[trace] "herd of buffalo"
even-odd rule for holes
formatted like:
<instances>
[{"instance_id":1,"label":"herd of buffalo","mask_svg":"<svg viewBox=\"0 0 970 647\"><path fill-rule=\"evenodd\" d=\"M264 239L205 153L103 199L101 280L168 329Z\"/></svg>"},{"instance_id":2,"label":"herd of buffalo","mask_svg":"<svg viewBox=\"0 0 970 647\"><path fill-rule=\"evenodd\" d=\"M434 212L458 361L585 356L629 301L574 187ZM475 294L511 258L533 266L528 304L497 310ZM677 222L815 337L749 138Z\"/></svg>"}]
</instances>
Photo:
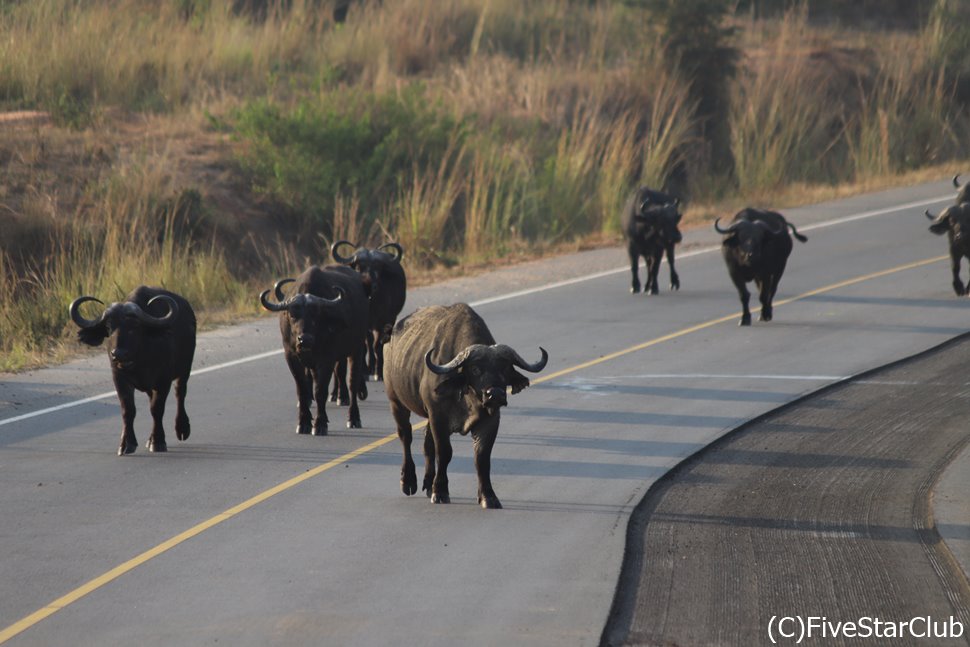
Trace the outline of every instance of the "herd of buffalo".
<instances>
[{"instance_id":1,"label":"herd of buffalo","mask_svg":"<svg viewBox=\"0 0 970 647\"><path fill-rule=\"evenodd\" d=\"M335 265L312 266L296 278L284 278L258 296L264 309L278 313L285 359L295 381L298 405L297 434L326 435L328 427L326 400L349 406L347 427L362 427L358 401L367 398L367 376L383 381L403 451L400 486L406 496L417 493L417 477L411 451L413 413L428 420L424 441L425 471L421 488L434 503L450 502L447 469L452 456L451 434L472 435L479 503L483 508L502 508L490 482L490 456L498 431L501 407L507 406L507 391L518 393L529 385L529 379L517 371L540 372L549 361L545 348L536 362L526 361L514 348L496 342L483 319L468 304L424 307L398 321L406 299L406 277L402 262L404 248L393 242L372 250L341 239L330 246ZM153 424L147 447L154 453L168 450L162 421L168 395L174 381L177 409L175 432L180 441L191 435L185 397L195 349L196 320L192 307L182 296L160 288L139 286L121 302L106 304L92 296L80 296L69 305L80 342L96 347L107 339L108 356L124 422L118 455L134 453L138 444L133 430L135 389L148 393ZM742 304L741 326L751 325L747 284L753 281L759 290L761 322L772 320L772 301L793 246L792 237L804 243L807 239L779 213L745 207L723 228L718 218L713 225L722 238L723 257ZM681 241L679 201L670 195L644 187L633 193L620 218L631 263L631 292L640 293L639 260L643 256L646 268L645 293L657 294L660 259L667 255L672 291L681 287L674 261L674 246ZM955 293L962 297L970 292L960 278L961 258L970 258L970 182L961 186L956 175L952 183L959 191L956 202L935 217L927 210L931 233L948 235ZM85 302L96 302L105 307L97 317L88 320L79 311Z\"/></svg>"}]
</instances>

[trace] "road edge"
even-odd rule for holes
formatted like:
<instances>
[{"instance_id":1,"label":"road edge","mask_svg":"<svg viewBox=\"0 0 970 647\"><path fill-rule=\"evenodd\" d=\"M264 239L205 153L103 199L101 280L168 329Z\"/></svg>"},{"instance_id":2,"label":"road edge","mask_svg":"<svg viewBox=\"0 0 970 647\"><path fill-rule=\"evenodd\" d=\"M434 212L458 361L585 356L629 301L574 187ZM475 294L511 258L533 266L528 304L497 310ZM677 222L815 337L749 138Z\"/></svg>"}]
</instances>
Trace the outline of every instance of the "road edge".
<instances>
[{"instance_id":1,"label":"road edge","mask_svg":"<svg viewBox=\"0 0 970 647\"><path fill-rule=\"evenodd\" d=\"M643 543L647 521L656 507L659 498L683 472L738 435L774 416L846 384L930 355L970 338L968 331L922 351L835 381L783 404L746 421L681 460L651 484L630 514L620 572L611 607L599 641L600 647L614 647L625 643L635 610L635 595L639 582L640 566L644 557ZM927 508L933 525L925 531L937 535L942 552L962 570L964 578L970 581L970 506L959 505L961 494L970 490L970 434L961 449L954 452L951 458L932 479Z\"/></svg>"}]
</instances>

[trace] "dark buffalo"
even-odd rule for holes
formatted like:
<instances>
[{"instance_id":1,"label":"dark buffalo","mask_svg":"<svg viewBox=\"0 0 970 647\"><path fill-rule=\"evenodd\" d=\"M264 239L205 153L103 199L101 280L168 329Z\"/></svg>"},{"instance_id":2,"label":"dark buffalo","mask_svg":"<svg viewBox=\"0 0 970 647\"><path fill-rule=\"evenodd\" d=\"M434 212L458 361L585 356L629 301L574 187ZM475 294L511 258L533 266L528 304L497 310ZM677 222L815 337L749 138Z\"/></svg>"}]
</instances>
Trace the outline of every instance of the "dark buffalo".
<instances>
[{"instance_id":1,"label":"dark buffalo","mask_svg":"<svg viewBox=\"0 0 970 647\"><path fill-rule=\"evenodd\" d=\"M466 303L446 307L432 306L420 309L397 323L387 346L384 380L387 394L403 448L404 458L401 473L401 489L407 496L417 492L417 479L411 452L412 431L410 416L412 412L429 420L424 442L425 470L422 488L434 503L450 503L447 468L452 456L450 434L471 434L474 446L474 459L479 482L478 501L483 508L502 508L490 482L490 456L498 431L501 407L507 404L507 386L514 395L529 386L529 380L516 371L515 367L531 372L541 371L547 363L548 353L540 347L541 359L533 364L526 362L509 346L496 343L484 321Z\"/></svg>"},{"instance_id":2,"label":"dark buffalo","mask_svg":"<svg viewBox=\"0 0 970 647\"><path fill-rule=\"evenodd\" d=\"M369 288L369 324L370 332L367 337L367 372L377 380L383 379L383 348L397 319L405 304L407 288L406 275L401 262L404 251L398 243L388 243L375 250L353 245L343 239L331 245L331 254L334 260L343 265L349 266L361 274ZM340 248L346 246L355 247L355 251L349 256L345 256L340 253Z\"/></svg>"},{"instance_id":3,"label":"dark buffalo","mask_svg":"<svg viewBox=\"0 0 970 647\"><path fill-rule=\"evenodd\" d=\"M938 235L947 234L949 242L949 250L951 259L952 285L955 292L958 296L964 296L970 293L970 285L965 287L960 278L961 260L965 257L970 258L970 201L945 208L936 218L926 209L925 214L932 222L929 227L930 231Z\"/></svg>"},{"instance_id":4,"label":"dark buffalo","mask_svg":"<svg viewBox=\"0 0 970 647\"><path fill-rule=\"evenodd\" d=\"M772 319L772 302L793 246L789 231L801 242L806 242L808 238L801 234L779 213L747 207L736 214L728 228L722 230L717 219L714 225L717 232L724 235L722 242L722 251L730 277L738 292L744 312L738 325L747 326L751 323L749 304L750 294L746 287L747 282L754 281L758 289L762 307L759 319L766 322Z\"/></svg>"},{"instance_id":5,"label":"dark buffalo","mask_svg":"<svg viewBox=\"0 0 970 647\"><path fill-rule=\"evenodd\" d=\"M268 297L271 290L264 291L259 299L265 309L280 313L280 324L285 358L295 381L298 400L298 424L295 431L301 434L326 435L328 426L328 419L325 409L328 383L336 365L342 359L349 360L351 384L350 403L347 426L351 428L361 428L361 421L357 399L363 377L361 362L367 328L367 298L361 275L345 266L312 266L296 279L289 278L278 281L273 289L278 303L271 302ZM296 282L296 292L287 299L283 293L282 285ZM317 402L317 417L313 418L310 411L310 403L315 398Z\"/></svg>"},{"instance_id":6,"label":"dark buffalo","mask_svg":"<svg viewBox=\"0 0 970 647\"><path fill-rule=\"evenodd\" d=\"M196 344L196 319L190 304L181 296L160 288L141 286L131 292L124 301L110 304L95 319L85 319L80 313L80 305L89 301L105 304L91 295L78 297L70 305L70 318L79 326L78 339L85 344L98 347L106 338L112 374L122 411L123 427L118 455L132 454L138 448L133 426L136 410L134 399L135 389L149 394L153 428L146 447L153 452L166 452L167 447L163 425L163 416L167 397L174 380L177 406L175 429L178 440L186 440L190 434L190 422L185 410L185 397Z\"/></svg>"},{"instance_id":7,"label":"dark buffalo","mask_svg":"<svg viewBox=\"0 0 970 647\"><path fill-rule=\"evenodd\" d=\"M952 178L953 186L959 190L955 201L955 204L959 205L966 202L970 202L970 183L966 183L961 186L958 181L959 173Z\"/></svg>"},{"instance_id":8,"label":"dark buffalo","mask_svg":"<svg viewBox=\"0 0 970 647\"><path fill-rule=\"evenodd\" d=\"M645 293L654 295L658 293L658 275L660 262L665 252L670 269L670 290L677 290L680 286L679 277L675 269L674 258L674 245L682 241L682 236L677 226L682 216L678 210L678 200L664 193L641 187L629 199L621 216L621 227L627 240L627 249L630 260L632 277L631 292L635 294L639 292L641 287L638 273L639 257L643 256L646 267L646 284Z\"/></svg>"}]
</instances>

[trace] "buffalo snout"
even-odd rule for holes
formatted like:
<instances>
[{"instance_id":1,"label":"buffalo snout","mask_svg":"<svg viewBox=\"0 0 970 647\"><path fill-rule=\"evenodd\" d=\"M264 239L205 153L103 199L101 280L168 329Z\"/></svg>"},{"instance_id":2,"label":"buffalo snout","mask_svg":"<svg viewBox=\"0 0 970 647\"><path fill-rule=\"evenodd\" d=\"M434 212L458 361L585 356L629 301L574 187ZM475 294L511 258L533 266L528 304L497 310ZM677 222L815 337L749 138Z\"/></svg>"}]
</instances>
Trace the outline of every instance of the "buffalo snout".
<instances>
[{"instance_id":1,"label":"buffalo snout","mask_svg":"<svg viewBox=\"0 0 970 647\"><path fill-rule=\"evenodd\" d=\"M297 348L298 352L307 352L312 350L314 345L315 339L313 335L309 334L300 334L297 338Z\"/></svg>"},{"instance_id":2,"label":"buffalo snout","mask_svg":"<svg viewBox=\"0 0 970 647\"><path fill-rule=\"evenodd\" d=\"M483 405L490 407L499 407L507 405L507 400L506 389L502 387L490 387L483 392Z\"/></svg>"}]
</instances>

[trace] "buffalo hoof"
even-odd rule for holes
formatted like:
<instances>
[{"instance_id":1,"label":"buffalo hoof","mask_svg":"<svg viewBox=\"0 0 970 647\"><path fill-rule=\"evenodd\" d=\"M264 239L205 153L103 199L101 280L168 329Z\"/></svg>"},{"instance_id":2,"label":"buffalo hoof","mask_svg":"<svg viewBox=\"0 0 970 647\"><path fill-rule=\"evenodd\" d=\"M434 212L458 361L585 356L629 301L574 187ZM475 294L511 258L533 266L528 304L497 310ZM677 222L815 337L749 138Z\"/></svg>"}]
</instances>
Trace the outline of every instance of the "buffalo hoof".
<instances>
[{"instance_id":1,"label":"buffalo hoof","mask_svg":"<svg viewBox=\"0 0 970 647\"><path fill-rule=\"evenodd\" d=\"M347 428L352 429L357 429L362 428L362 424L360 419L349 419L347 422Z\"/></svg>"},{"instance_id":2,"label":"buffalo hoof","mask_svg":"<svg viewBox=\"0 0 970 647\"><path fill-rule=\"evenodd\" d=\"M671 284L669 289L672 291L679 291L680 287L680 284L679 280L672 280Z\"/></svg>"},{"instance_id":3,"label":"buffalo hoof","mask_svg":"<svg viewBox=\"0 0 970 647\"><path fill-rule=\"evenodd\" d=\"M190 427L187 422L182 426L176 424L175 432L178 440L183 441L187 440L190 435Z\"/></svg>"},{"instance_id":4,"label":"buffalo hoof","mask_svg":"<svg viewBox=\"0 0 970 647\"><path fill-rule=\"evenodd\" d=\"M746 314L748 315L743 315L738 325L741 326L750 326L751 324L751 319L750 314Z\"/></svg>"},{"instance_id":5,"label":"buffalo hoof","mask_svg":"<svg viewBox=\"0 0 970 647\"><path fill-rule=\"evenodd\" d=\"M483 509L502 509L502 505L497 497L493 495L489 496L479 497L479 503Z\"/></svg>"},{"instance_id":6,"label":"buffalo hoof","mask_svg":"<svg viewBox=\"0 0 970 647\"><path fill-rule=\"evenodd\" d=\"M410 471L402 468L401 483L401 488L403 493L407 496L414 495L417 491L417 481L413 466Z\"/></svg>"},{"instance_id":7,"label":"buffalo hoof","mask_svg":"<svg viewBox=\"0 0 970 647\"><path fill-rule=\"evenodd\" d=\"M435 504L450 504L450 498L448 493L443 493L433 492L430 498L431 502Z\"/></svg>"},{"instance_id":8,"label":"buffalo hoof","mask_svg":"<svg viewBox=\"0 0 970 647\"><path fill-rule=\"evenodd\" d=\"M157 441L150 438L146 446L149 451L155 453L163 452L167 452L167 444L165 440Z\"/></svg>"},{"instance_id":9,"label":"buffalo hoof","mask_svg":"<svg viewBox=\"0 0 970 647\"><path fill-rule=\"evenodd\" d=\"M329 400L332 403L337 403L338 401L338 395L334 393L330 395Z\"/></svg>"},{"instance_id":10,"label":"buffalo hoof","mask_svg":"<svg viewBox=\"0 0 970 647\"><path fill-rule=\"evenodd\" d=\"M759 321L768 322L772 321L772 314L770 313L763 313L765 312L761 313L759 317Z\"/></svg>"},{"instance_id":11,"label":"buffalo hoof","mask_svg":"<svg viewBox=\"0 0 970 647\"><path fill-rule=\"evenodd\" d=\"M422 491L424 491L427 497L430 498L432 494L434 475L432 474L426 474L424 477L422 487Z\"/></svg>"},{"instance_id":12,"label":"buffalo hoof","mask_svg":"<svg viewBox=\"0 0 970 647\"><path fill-rule=\"evenodd\" d=\"M366 383L362 383L357 395L358 399L362 401L366 400L368 396L368 391Z\"/></svg>"},{"instance_id":13,"label":"buffalo hoof","mask_svg":"<svg viewBox=\"0 0 970 647\"><path fill-rule=\"evenodd\" d=\"M630 290L631 294L638 294L640 291L640 286L638 285L633 285Z\"/></svg>"},{"instance_id":14,"label":"buffalo hoof","mask_svg":"<svg viewBox=\"0 0 970 647\"><path fill-rule=\"evenodd\" d=\"M323 436L327 435L328 431L328 422L320 422L318 421L313 424L311 432L313 436Z\"/></svg>"},{"instance_id":15,"label":"buffalo hoof","mask_svg":"<svg viewBox=\"0 0 970 647\"><path fill-rule=\"evenodd\" d=\"M123 441L118 450L118 456L122 456L132 454L136 452L137 448L137 441L133 440L131 441Z\"/></svg>"},{"instance_id":16,"label":"buffalo hoof","mask_svg":"<svg viewBox=\"0 0 970 647\"><path fill-rule=\"evenodd\" d=\"M311 434L311 425L308 421L304 423L299 423L295 430L297 434L306 435Z\"/></svg>"},{"instance_id":17,"label":"buffalo hoof","mask_svg":"<svg viewBox=\"0 0 970 647\"><path fill-rule=\"evenodd\" d=\"M654 286L649 291L649 292L645 291L645 294L647 294L650 296L658 295L659 291L658 287Z\"/></svg>"}]
</instances>

